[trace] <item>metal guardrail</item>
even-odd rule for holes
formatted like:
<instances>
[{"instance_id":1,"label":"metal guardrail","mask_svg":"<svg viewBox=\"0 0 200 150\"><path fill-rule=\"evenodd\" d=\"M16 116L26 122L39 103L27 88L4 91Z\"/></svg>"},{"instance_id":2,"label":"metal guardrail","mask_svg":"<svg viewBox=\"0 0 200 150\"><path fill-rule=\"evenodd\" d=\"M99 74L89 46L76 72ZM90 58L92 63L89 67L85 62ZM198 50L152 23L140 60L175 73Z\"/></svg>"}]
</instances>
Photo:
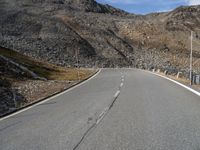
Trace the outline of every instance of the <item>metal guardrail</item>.
<instances>
[{"instance_id":1,"label":"metal guardrail","mask_svg":"<svg viewBox=\"0 0 200 150\"><path fill-rule=\"evenodd\" d=\"M193 84L198 85L200 85L200 75L194 74L193 75Z\"/></svg>"}]
</instances>

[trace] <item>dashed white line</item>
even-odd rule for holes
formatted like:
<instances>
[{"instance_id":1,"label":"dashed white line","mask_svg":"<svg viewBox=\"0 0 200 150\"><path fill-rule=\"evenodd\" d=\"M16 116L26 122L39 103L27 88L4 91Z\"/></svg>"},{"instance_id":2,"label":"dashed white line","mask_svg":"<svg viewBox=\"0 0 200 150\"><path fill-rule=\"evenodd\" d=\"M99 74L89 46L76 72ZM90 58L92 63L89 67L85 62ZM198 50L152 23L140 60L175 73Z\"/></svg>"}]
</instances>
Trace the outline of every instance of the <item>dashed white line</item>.
<instances>
[{"instance_id":1,"label":"dashed white line","mask_svg":"<svg viewBox=\"0 0 200 150\"><path fill-rule=\"evenodd\" d=\"M120 89L124 84L123 81L120 85Z\"/></svg>"},{"instance_id":2,"label":"dashed white line","mask_svg":"<svg viewBox=\"0 0 200 150\"><path fill-rule=\"evenodd\" d=\"M96 124L100 124L99 123L104 117L107 113L109 109L108 106L99 116L97 122L96 120Z\"/></svg>"},{"instance_id":3,"label":"dashed white line","mask_svg":"<svg viewBox=\"0 0 200 150\"><path fill-rule=\"evenodd\" d=\"M115 93L114 98L117 98L119 96L120 92L120 90L119 90Z\"/></svg>"}]
</instances>

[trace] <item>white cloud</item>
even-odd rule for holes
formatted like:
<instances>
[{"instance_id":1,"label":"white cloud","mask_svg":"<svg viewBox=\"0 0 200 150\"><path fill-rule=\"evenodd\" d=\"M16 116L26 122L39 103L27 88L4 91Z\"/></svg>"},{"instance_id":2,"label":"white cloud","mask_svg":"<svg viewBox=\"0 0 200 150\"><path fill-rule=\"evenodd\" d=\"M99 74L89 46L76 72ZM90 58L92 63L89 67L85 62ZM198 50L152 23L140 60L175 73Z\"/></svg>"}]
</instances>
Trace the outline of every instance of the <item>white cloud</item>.
<instances>
[{"instance_id":1,"label":"white cloud","mask_svg":"<svg viewBox=\"0 0 200 150\"><path fill-rule=\"evenodd\" d=\"M187 0L187 3L190 5L200 5L200 0Z\"/></svg>"}]
</instances>

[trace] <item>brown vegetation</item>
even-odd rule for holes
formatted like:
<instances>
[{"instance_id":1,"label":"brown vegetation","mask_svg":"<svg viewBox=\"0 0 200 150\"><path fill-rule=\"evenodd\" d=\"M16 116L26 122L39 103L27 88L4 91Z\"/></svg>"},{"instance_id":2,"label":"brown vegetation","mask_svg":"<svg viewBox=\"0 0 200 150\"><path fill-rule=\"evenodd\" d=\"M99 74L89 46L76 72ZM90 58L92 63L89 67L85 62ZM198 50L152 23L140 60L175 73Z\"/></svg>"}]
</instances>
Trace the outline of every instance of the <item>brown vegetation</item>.
<instances>
[{"instance_id":1,"label":"brown vegetation","mask_svg":"<svg viewBox=\"0 0 200 150\"><path fill-rule=\"evenodd\" d=\"M11 50L0 47L0 56L6 57L8 61L6 61L0 57L0 116L6 113L11 112L14 110L29 104L40 100L51 95L62 91L94 74L95 72L94 70L82 69L70 68L66 68L54 65L44 62L38 61ZM29 73L19 67L22 66L33 72L45 80L34 79ZM17 64L17 65L10 62L11 61Z\"/></svg>"}]
</instances>

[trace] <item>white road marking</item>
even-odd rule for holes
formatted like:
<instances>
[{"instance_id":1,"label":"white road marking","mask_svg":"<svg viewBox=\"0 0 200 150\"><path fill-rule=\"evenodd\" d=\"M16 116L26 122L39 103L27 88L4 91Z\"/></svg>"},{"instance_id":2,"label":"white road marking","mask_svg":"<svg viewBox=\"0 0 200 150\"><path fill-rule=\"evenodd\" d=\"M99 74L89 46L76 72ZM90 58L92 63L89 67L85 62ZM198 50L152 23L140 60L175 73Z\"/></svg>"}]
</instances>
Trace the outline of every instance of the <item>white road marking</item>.
<instances>
[{"instance_id":1,"label":"white road marking","mask_svg":"<svg viewBox=\"0 0 200 150\"><path fill-rule=\"evenodd\" d=\"M164 78L177 84L192 92L197 95L200 96L200 92L197 91L181 83L170 78L166 77L162 75L157 74L149 71L146 71L150 73L158 76Z\"/></svg>"},{"instance_id":2,"label":"white road marking","mask_svg":"<svg viewBox=\"0 0 200 150\"><path fill-rule=\"evenodd\" d=\"M100 124L99 123L104 117L107 113L111 107L107 107L104 111L101 112L96 122L96 125ZM114 101L112 102L114 102L119 95L120 93L120 88L125 84L123 83L124 79L124 76L121 76L121 77L123 80L121 83L120 86L119 90L114 94ZM121 72L121 74L122 74L122 73ZM112 103L112 104L113 104L114 103Z\"/></svg>"},{"instance_id":3,"label":"white road marking","mask_svg":"<svg viewBox=\"0 0 200 150\"><path fill-rule=\"evenodd\" d=\"M92 79L98 75L101 71L101 69L99 69L99 71L94 75L88 79L82 82L81 83L74 86L60 93L49 98L47 98L47 99L32 105L24 108L24 109L18 111L2 118L0 118L0 121L2 121L9 118L21 113L26 111L37 106L49 101L59 96L72 90L84 84Z\"/></svg>"},{"instance_id":4,"label":"white road marking","mask_svg":"<svg viewBox=\"0 0 200 150\"><path fill-rule=\"evenodd\" d=\"M99 123L104 117L107 113L109 109L110 108L106 108L99 116L97 122L96 120L96 124L100 124Z\"/></svg>"},{"instance_id":5,"label":"white road marking","mask_svg":"<svg viewBox=\"0 0 200 150\"><path fill-rule=\"evenodd\" d=\"M115 93L114 98L117 98L119 96L120 92L120 90L119 90Z\"/></svg>"},{"instance_id":6,"label":"white road marking","mask_svg":"<svg viewBox=\"0 0 200 150\"><path fill-rule=\"evenodd\" d=\"M120 88L121 87L124 85L123 82L120 84Z\"/></svg>"},{"instance_id":7,"label":"white road marking","mask_svg":"<svg viewBox=\"0 0 200 150\"><path fill-rule=\"evenodd\" d=\"M124 76L125 75L121 76L121 82L124 82Z\"/></svg>"}]
</instances>

